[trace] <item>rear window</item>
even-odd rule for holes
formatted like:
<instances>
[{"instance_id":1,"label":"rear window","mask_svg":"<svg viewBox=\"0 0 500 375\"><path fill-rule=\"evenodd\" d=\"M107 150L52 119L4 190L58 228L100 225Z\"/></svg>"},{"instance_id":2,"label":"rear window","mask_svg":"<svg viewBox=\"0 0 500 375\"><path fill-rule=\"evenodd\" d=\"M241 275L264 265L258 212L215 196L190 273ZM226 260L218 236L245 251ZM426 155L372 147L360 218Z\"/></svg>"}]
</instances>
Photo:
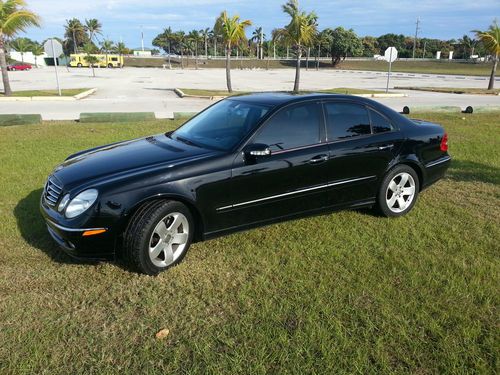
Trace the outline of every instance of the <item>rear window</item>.
<instances>
[{"instance_id":1,"label":"rear window","mask_svg":"<svg viewBox=\"0 0 500 375\"><path fill-rule=\"evenodd\" d=\"M325 112L327 123L327 132L329 140L336 140L345 139L368 134L371 134L370 123L367 110L364 106L352 103L325 103Z\"/></svg>"}]
</instances>

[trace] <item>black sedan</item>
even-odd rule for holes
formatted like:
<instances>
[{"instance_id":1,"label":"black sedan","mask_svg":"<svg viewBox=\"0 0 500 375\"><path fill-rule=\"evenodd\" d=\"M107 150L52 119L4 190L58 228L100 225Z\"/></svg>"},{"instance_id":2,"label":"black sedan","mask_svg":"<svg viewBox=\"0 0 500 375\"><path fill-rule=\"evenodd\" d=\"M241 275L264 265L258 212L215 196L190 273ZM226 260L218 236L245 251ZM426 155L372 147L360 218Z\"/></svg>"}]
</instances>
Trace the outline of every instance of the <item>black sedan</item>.
<instances>
[{"instance_id":1,"label":"black sedan","mask_svg":"<svg viewBox=\"0 0 500 375\"><path fill-rule=\"evenodd\" d=\"M408 213L415 205L419 192L442 177L450 163L446 134L441 126L423 121L411 120L376 102L352 96L315 94L303 95L269 93L234 97L220 101L200 113L173 132L97 147L71 155L49 175L39 204L49 232L56 242L71 255L82 258L107 259L123 256L140 272L154 275L181 261L193 241L200 241L236 231L308 215L348 208L375 207L382 215L396 217Z\"/></svg>"}]
</instances>

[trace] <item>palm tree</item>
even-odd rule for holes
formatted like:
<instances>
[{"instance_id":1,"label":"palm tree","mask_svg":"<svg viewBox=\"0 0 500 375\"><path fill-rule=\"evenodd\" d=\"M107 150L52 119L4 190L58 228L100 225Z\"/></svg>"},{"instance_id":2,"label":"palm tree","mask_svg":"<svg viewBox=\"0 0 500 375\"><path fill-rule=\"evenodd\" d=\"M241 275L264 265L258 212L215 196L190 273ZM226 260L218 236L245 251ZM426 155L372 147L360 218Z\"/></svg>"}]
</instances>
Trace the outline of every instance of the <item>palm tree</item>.
<instances>
[{"instance_id":1,"label":"palm tree","mask_svg":"<svg viewBox=\"0 0 500 375\"><path fill-rule=\"evenodd\" d=\"M95 52L96 48L91 42L84 44L83 49L86 55L85 58L86 62L88 63L92 70L93 77L96 77L94 67L99 61L97 57L93 55L96 51Z\"/></svg>"},{"instance_id":2,"label":"palm tree","mask_svg":"<svg viewBox=\"0 0 500 375\"><path fill-rule=\"evenodd\" d=\"M500 53L500 28L496 20L492 24L487 31L483 31L475 30L476 36L482 43L487 51L492 55L493 59L493 65L488 86L488 90L493 90L494 86L496 70Z\"/></svg>"},{"instance_id":3,"label":"palm tree","mask_svg":"<svg viewBox=\"0 0 500 375\"><path fill-rule=\"evenodd\" d=\"M190 51L195 54L195 66L197 70L198 68L198 45L202 38L198 30L193 30L188 34L187 38Z\"/></svg>"},{"instance_id":4,"label":"palm tree","mask_svg":"<svg viewBox=\"0 0 500 375\"><path fill-rule=\"evenodd\" d=\"M262 47L263 42L266 37L263 31L262 27L258 27L253 31L252 36L250 40L253 42L257 43L257 49L256 53L257 55L257 59L261 59L263 58Z\"/></svg>"},{"instance_id":5,"label":"palm tree","mask_svg":"<svg viewBox=\"0 0 500 375\"><path fill-rule=\"evenodd\" d=\"M90 41L93 41L93 37L96 35L102 35L102 24L96 19L86 19L85 22L84 30L88 32Z\"/></svg>"},{"instance_id":6,"label":"palm tree","mask_svg":"<svg viewBox=\"0 0 500 375\"><path fill-rule=\"evenodd\" d=\"M276 32L276 39L282 40L286 43L294 47L296 51L296 71L293 91L296 93L299 91L300 79L300 67L303 48L312 46L317 32L317 17L314 12L308 13L300 10L299 7L298 0L289 0L282 8L284 12L290 16L291 20L289 24Z\"/></svg>"},{"instance_id":7,"label":"palm tree","mask_svg":"<svg viewBox=\"0 0 500 375\"><path fill-rule=\"evenodd\" d=\"M226 79L228 91L232 93L232 88L230 70L231 47L239 45L242 41L246 41L245 28L252 24L250 20L240 21L240 18L237 14L230 18L225 10L224 10L216 21L214 28L222 37L226 50Z\"/></svg>"},{"instance_id":8,"label":"palm tree","mask_svg":"<svg viewBox=\"0 0 500 375\"><path fill-rule=\"evenodd\" d=\"M109 67L108 62L108 55L110 51L114 48L114 44L113 41L104 39L101 44L101 49L105 54L105 56L106 66Z\"/></svg>"},{"instance_id":9,"label":"palm tree","mask_svg":"<svg viewBox=\"0 0 500 375\"><path fill-rule=\"evenodd\" d=\"M6 38L9 38L31 26L40 26L40 20L39 16L25 8L27 3L23 0L0 0L0 66L2 75L4 91L4 95L8 96L12 94L8 76L6 56L5 50Z\"/></svg>"},{"instance_id":10,"label":"palm tree","mask_svg":"<svg viewBox=\"0 0 500 375\"><path fill-rule=\"evenodd\" d=\"M32 44L25 38L18 38L16 39L15 39L9 43L9 46L21 54L21 60L23 64L24 62L24 55L25 53L30 51Z\"/></svg>"},{"instance_id":11,"label":"palm tree","mask_svg":"<svg viewBox=\"0 0 500 375\"><path fill-rule=\"evenodd\" d=\"M31 51L34 56L35 60L35 65L38 69L37 57L43 55L44 53L44 48L41 44L37 43L36 43L31 46Z\"/></svg>"},{"instance_id":12,"label":"palm tree","mask_svg":"<svg viewBox=\"0 0 500 375\"><path fill-rule=\"evenodd\" d=\"M65 35L67 38L71 38L73 46L73 51L76 55L77 51L77 47L79 42L83 42L83 35L85 32L84 26L82 24L78 19L74 18L66 21L65 30Z\"/></svg>"},{"instance_id":13,"label":"palm tree","mask_svg":"<svg viewBox=\"0 0 500 375\"><path fill-rule=\"evenodd\" d=\"M208 59L208 40L210 36L210 28L207 28L200 30L200 32L199 32L204 41L205 54L205 58Z\"/></svg>"},{"instance_id":14,"label":"palm tree","mask_svg":"<svg viewBox=\"0 0 500 375\"><path fill-rule=\"evenodd\" d=\"M123 68L123 64L121 63L122 59L122 55L126 53L127 49L126 45L122 42L118 42L115 48L115 49L118 54L119 54L120 60L120 68Z\"/></svg>"}]
</instances>

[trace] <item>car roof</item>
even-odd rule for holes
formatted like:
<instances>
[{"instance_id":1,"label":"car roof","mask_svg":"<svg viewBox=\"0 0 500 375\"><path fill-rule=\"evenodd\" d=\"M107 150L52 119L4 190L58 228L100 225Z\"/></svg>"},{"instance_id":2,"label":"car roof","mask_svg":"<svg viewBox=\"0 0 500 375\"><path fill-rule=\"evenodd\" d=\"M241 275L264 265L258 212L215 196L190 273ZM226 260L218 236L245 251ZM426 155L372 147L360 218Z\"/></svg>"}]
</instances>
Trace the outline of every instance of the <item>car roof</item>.
<instances>
[{"instance_id":1,"label":"car roof","mask_svg":"<svg viewBox=\"0 0 500 375\"><path fill-rule=\"evenodd\" d=\"M232 96L227 99L232 100L241 101L243 102L276 106L280 106L286 104L307 100L338 99L346 99L355 100L361 102L368 102L363 98L350 95L319 93L303 93L295 94L288 92L262 92L260 93L255 93L242 95Z\"/></svg>"}]
</instances>

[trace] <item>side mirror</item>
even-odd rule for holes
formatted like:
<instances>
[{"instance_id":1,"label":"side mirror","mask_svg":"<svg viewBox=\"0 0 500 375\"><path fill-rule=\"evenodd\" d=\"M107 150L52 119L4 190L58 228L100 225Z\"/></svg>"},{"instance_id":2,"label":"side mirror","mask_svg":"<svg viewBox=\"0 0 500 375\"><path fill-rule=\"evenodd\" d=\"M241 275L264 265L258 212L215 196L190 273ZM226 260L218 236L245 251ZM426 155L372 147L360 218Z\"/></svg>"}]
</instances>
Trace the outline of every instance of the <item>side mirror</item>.
<instances>
[{"instance_id":1,"label":"side mirror","mask_svg":"<svg viewBox=\"0 0 500 375\"><path fill-rule=\"evenodd\" d=\"M268 145L264 144L251 144L246 147L244 151L244 154L253 158L258 157L266 156L270 156L272 154L271 150Z\"/></svg>"}]
</instances>

